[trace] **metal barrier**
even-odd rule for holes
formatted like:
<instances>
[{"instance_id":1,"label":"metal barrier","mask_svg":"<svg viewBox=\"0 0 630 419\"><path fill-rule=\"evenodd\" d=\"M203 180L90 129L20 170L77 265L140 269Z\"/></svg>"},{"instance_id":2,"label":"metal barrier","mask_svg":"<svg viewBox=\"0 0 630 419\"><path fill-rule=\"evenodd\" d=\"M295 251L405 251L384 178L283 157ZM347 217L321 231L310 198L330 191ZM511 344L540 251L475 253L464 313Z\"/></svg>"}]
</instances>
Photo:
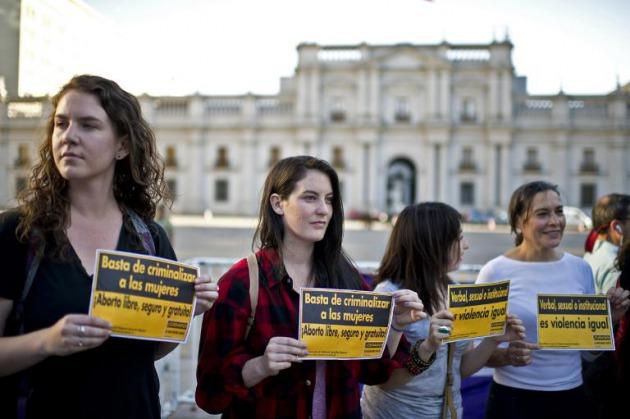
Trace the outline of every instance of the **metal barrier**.
<instances>
[{"instance_id":1,"label":"metal barrier","mask_svg":"<svg viewBox=\"0 0 630 419\"><path fill-rule=\"evenodd\" d=\"M198 316L193 319L187 342L180 345L174 350L155 364L160 382L160 398L162 409L162 418L166 417L176 409L179 403L195 403L194 396L196 385L196 372L198 352L202 321L202 316ZM209 275L216 282L232 265L241 259L209 257L198 257L183 261L185 263L199 267L201 274ZM458 271L453 273L452 277L456 282L469 283L473 282L482 265L461 265ZM374 273L380 263L376 261L359 261L355 263L360 271L368 276Z\"/></svg>"}]
</instances>

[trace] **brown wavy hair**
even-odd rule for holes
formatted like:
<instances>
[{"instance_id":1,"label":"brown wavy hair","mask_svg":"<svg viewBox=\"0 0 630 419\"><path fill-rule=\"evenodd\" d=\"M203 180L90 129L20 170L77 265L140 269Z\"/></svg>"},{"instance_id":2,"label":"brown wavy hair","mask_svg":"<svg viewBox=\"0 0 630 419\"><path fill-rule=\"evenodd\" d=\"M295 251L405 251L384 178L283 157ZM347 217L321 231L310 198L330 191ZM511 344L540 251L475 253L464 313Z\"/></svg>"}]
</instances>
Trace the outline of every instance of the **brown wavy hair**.
<instances>
[{"instance_id":1,"label":"brown wavy hair","mask_svg":"<svg viewBox=\"0 0 630 419\"><path fill-rule=\"evenodd\" d=\"M400 287L416 291L424 304L426 312L431 315L437 310L440 305L441 297L446 295L448 285L450 281L448 274L449 264L451 260L451 249L459 242L461 233L461 214L449 205L441 202L425 202L407 206L399 215L393 228L382 260L375 279L375 284L388 280ZM461 249L457 246L458 256Z\"/></svg>"},{"instance_id":2,"label":"brown wavy hair","mask_svg":"<svg viewBox=\"0 0 630 419\"><path fill-rule=\"evenodd\" d=\"M53 110L47 121L45 136L38 150L39 158L30 175L27 188L18 196L21 218L17 231L18 238L25 243L32 234L44 238L47 244L53 244L49 250L62 258L69 244L65 234L69 221L68 181L61 176L54 162L52 148L52 138L56 109L62 97L70 91L77 91L95 96L108 116L118 137L126 137L129 153L125 158L116 161L113 185L114 196L124 215L126 209L132 210L148 222L154 218L159 201L172 202L171 196L164 178L164 167L163 160L157 150L155 136L148 124L142 116L140 105L136 97L124 90L114 81L92 75L80 75L72 78L52 99ZM124 217L126 230L135 232L129 220Z\"/></svg>"}]
</instances>

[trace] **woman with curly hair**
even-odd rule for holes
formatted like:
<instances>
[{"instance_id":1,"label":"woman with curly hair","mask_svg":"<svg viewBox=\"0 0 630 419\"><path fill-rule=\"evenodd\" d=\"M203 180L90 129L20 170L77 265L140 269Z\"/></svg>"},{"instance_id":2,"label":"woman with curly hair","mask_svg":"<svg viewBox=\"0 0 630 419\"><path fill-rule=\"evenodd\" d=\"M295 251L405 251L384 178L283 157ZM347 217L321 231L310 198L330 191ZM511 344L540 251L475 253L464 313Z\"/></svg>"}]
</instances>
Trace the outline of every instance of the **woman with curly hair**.
<instances>
[{"instance_id":1,"label":"woman with curly hair","mask_svg":"<svg viewBox=\"0 0 630 419\"><path fill-rule=\"evenodd\" d=\"M159 394L159 384L153 362L174 349L175 344L145 340L110 338L111 326L106 320L87 315L97 249L110 249L177 259L164 231L153 220L158 202L169 199L163 175L163 164L157 152L154 135L142 116L138 100L112 81L97 76L83 75L72 78L52 99L53 111L47 123L45 137L39 149L39 161L33 169L28 187L19 198L19 207L0 215L0 266L4 268L0 289L0 375L19 384L20 391L9 396L21 406L3 406L3 417L26 412L26 417L105 418L160 418ZM196 280L197 314L206 310L217 296L216 287L205 277Z\"/></svg>"}]
</instances>

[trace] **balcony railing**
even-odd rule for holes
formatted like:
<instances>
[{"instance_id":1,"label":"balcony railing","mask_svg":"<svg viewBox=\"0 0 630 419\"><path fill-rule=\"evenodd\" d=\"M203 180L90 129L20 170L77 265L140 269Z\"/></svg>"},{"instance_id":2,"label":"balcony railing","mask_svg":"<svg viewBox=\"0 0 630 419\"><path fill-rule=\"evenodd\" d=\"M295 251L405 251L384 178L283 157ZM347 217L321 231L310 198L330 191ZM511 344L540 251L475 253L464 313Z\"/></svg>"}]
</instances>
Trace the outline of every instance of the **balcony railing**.
<instances>
[{"instance_id":1,"label":"balcony railing","mask_svg":"<svg viewBox=\"0 0 630 419\"><path fill-rule=\"evenodd\" d=\"M595 162L582 162L580 166L580 174L587 175L595 175L599 173L599 167L597 163Z\"/></svg>"},{"instance_id":2,"label":"balcony railing","mask_svg":"<svg viewBox=\"0 0 630 419\"><path fill-rule=\"evenodd\" d=\"M537 161L528 161L524 163L523 167L523 171L527 173L541 173L542 169L541 164Z\"/></svg>"}]
</instances>

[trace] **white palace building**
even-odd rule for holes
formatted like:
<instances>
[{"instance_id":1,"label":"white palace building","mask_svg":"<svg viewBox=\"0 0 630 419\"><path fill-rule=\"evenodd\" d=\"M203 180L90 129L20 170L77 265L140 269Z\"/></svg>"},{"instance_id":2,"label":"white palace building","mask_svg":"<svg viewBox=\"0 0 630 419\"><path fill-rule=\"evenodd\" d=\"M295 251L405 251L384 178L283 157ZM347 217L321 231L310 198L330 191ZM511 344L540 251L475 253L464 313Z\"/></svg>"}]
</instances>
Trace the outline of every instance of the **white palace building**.
<instances>
[{"instance_id":1,"label":"white palace building","mask_svg":"<svg viewBox=\"0 0 630 419\"><path fill-rule=\"evenodd\" d=\"M512 44L508 40L486 44L456 44L336 45L300 44L297 49L299 57L294 76L281 79L279 93L271 96L247 95L231 96L139 97L146 117L155 131L166 163L168 181L176 195L175 212L200 213L208 209L217 214L255 215L262 183L270 166L284 156L310 154L326 159L339 171L345 210L397 212L408 203L429 200L442 200L463 211L473 208L506 209L511 192L520 184L537 179L547 179L561 186L565 204L589 209L599 195L614 191L630 193L630 86L618 86L615 91L600 95L527 95L525 78L516 76L512 61ZM50 107L47 98L7 97L0 102L0 207L13 205L16 192L24 187Z\"/></svg>"}]
</instances>

